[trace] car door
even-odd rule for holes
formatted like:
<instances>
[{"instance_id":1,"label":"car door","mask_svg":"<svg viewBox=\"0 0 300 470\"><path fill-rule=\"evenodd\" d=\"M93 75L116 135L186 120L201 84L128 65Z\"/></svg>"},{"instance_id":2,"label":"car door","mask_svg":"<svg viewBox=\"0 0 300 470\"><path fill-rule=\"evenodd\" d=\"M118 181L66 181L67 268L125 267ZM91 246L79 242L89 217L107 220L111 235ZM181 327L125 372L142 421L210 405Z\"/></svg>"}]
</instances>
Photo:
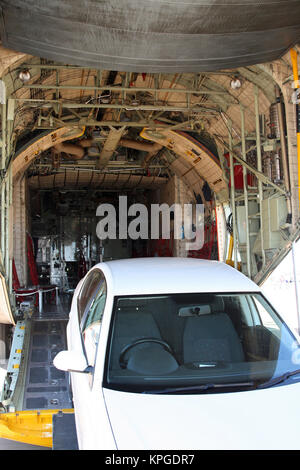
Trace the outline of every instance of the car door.
<instances>
[{"instance_id":1,"label":"car door","mask_svg":"<svg viewBox=\"0 0 300 470\"><path fill-rule=\"evenodd\" d=\"M102 317L104 312L105 307L107 290L105 278L103 276L97 285L96 291L92 297L92 301L82 319L80 327L83 342L88 365L94 368L97 349L100 333Z\"/></svg>"},{"instance_id":2,"label":"car door","mask_svg":"<svg viewBox=\"0 0 300 470\"><path fill-rule=\"evenodd\" d=\"M74 339L74 333L75 318L77 321L77 333L81 338L72 344L79 348L79 342L90 370L89 373L71 372L71 377L76 423L78 441L80 449L90 449L99 448L99 437L105 431L106 436L102 439L103 443L108 439L111 434L100 384L94 381L94 369L96 358L102 318L105 308L107 293L107 285L104 274L98 269L93 269L86 277L83 282L78 295L77 300L76 319L73 311L72 325ZM101 430L98 424L101 423Z\"/></svg>"}]
</instances>

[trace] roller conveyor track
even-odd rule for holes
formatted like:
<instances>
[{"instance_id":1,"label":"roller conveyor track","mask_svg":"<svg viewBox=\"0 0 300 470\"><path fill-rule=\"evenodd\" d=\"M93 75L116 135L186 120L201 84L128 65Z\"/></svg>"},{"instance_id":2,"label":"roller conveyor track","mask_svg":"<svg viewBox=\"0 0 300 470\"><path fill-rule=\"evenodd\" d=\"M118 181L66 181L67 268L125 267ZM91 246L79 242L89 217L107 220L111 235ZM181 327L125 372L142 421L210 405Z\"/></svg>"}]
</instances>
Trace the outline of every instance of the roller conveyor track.
<instances>
[{"instance_id":1,"label":"roller conveyor track","mask_svg":"<svg viewBox=\"0 0 300 470\"><path fill-rule=\"evenodd\" d=\"M49 303L43 306L43 312L39 312L18 322L19 326L14 333L17 338L21 336L21 332L25 332L22 345L16 342L12 348L10 369L14 371L17 364L18 377L12 387L11 408L15 408L15 412L10 408L7 413L0 414L0 448L25 449L46 449L50 447L54 450L78 450L74 411L69 384L69 374L54 368L53 359L58 352L67 348L66 339L66 329L68 318L67 312L69 308L68 303L62 303L61 298L57 305ZM19 359L22 353L22 360Z\"/></svg>"},{"instance_id":2,"label":"roller conveyor track","mask_svg":"<svg viewBox=\"0 0 300 470\"><path fill-rule=\"evenodd\" d=\"M50 409L63 409L73 408L69 387L69 379L68 374L55 368L53 364L53 359L58 352L67 348L66 343L66 328L67 320L48 316L45 318L32 318L31 334L23 400L23 410Z\"/></svg>"},{"instance_id":3,"label":"roller conveyor track","mask_svg":"<svg viewBox=\"0 0 300 470\"><path fill-rule=\"evenodd\" d=\"M23 410L37 410L70 409L73 407L69 385L69 378L68 374L55 368L53 364L53 359L58 352L67 348L66 339L66 331L67 319L60 308L58 312L52 312L53 308L50 305L50 309L45 308L43 315L32 319L31 333L26 378L23 400ZM75 423L73 414L60 413L53 416L53 437L52 450L77 450L77 441Z\"/></svg>"}]
</instances>

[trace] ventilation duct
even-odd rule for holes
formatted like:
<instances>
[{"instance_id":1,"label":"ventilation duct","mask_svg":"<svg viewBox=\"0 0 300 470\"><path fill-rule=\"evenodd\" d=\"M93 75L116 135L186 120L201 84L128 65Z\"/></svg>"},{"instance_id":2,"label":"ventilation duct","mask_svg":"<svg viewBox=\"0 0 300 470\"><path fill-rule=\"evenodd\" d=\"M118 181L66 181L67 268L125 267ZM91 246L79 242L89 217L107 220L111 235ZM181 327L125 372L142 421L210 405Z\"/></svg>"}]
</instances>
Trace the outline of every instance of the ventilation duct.
<instances>
[{"instance_id":1,"label":"ventilation duct","mask_svg":"<svg viewBox=\"0 0 300 470\"><path fill-rule=\"evenodd\" d=\"M68 143L59 143L53 147L55 153L64 153L68 155L72 155L75 159L82 159L85 153L84 149L81 145L77 145Z\"/></svg>"},{"instance_id":2,"label":"ventilation duct","mask_svg":"<svg viewBox=\"0 0 300 470\"><path fill-rule=\"evenodd\" d=\"M120 145L124 147L142 151L147 152L148 154L145 159L145 164L146 164L157 154L159 150L161 150L163 146L158 143L154 143L152 144L144 142L140 142L128 139L121 139L120 141Z\"/></svg>"}]
</instances>

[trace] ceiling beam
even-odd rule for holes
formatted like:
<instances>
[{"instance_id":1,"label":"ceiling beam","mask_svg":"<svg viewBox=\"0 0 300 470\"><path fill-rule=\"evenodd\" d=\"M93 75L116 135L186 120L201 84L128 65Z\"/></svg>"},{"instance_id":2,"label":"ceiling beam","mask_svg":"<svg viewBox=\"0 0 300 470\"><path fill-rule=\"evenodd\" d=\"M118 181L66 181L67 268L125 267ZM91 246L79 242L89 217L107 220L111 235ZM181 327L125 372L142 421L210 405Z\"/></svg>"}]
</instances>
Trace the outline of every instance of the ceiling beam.
<instances>
[{"instance_id":1,"label":"ceiling beam","mask_svg":"<svg viewBox=\"0 0 300 470\"><path fill-rule=\"evenodd\" d=\"M36 98L14 98L19 102L28 103L28 107L37 107L46 108L53 107L53 104L58 104L61 108L72 109L123 109L127 111L134 111L138 110L143 111L175 111L179 112L212 113L219 113L220 110L216 108L210 108L203 106L194 105L188 106L157 105L132 105L124 103L87 103L65 102L60 100L56 100Z\"/></svg>"},{"instance_id":2,"label":"ceiling beam","mask_svg":"<svg viewBox=\"0 0 300 470\"><path fill-rule=\"evenodd\" d=\"M133 87L128 87L120 85L92 86L82 85L68 85L46 84L38 84L26 84L21 87L23 89L30 89L53 90L74 90L97 91L113 91L117 92L124 91L127 93L144 92L148 92L153 93L157 92L170 94L175 93L191 94L202 95L226 95L230 96L235 99L226 89L222 90L204 89L190 88L186 89L178 88L139 87L131 86Z\"/></svg>"}]
</instances>

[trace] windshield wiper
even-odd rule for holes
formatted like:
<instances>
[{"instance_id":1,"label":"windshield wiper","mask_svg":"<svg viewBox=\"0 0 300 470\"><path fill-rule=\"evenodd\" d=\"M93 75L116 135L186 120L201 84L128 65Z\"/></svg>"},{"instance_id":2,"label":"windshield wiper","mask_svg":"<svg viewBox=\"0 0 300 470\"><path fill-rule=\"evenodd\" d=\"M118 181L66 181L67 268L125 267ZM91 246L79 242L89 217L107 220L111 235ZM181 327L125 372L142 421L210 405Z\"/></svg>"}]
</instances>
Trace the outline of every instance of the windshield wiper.
<instances>
[{"instance_id":1,"label":"windshield wiper","mask_svg":"<svg viewBox=\"0 0 300 470\"><path fill-rule=\"evenodd\" d=\"M180 387L170 387L162 389L156 390L155 389L151 390L144 391L144 393L149 394L164 394L181 392L200 391L206 391L212 389L232 388L245 387L253 387L255 382L242 382L240 383L234 382L230 383L220 384L210 383L199 385L188 386Z\"/></svg>"},{"instance_id":2,"label":"windshield wiper","mask_svg":"<svg viewBox=\"0 0 300 470\"><path fill-rule=\"evenodd\" d=\"M257 386L256 388L261 389L271 387L280 383L295 375L300 374L300 369L298 369L296 370L287 372L283 374Z\"/></svg>"}]
</instances>

